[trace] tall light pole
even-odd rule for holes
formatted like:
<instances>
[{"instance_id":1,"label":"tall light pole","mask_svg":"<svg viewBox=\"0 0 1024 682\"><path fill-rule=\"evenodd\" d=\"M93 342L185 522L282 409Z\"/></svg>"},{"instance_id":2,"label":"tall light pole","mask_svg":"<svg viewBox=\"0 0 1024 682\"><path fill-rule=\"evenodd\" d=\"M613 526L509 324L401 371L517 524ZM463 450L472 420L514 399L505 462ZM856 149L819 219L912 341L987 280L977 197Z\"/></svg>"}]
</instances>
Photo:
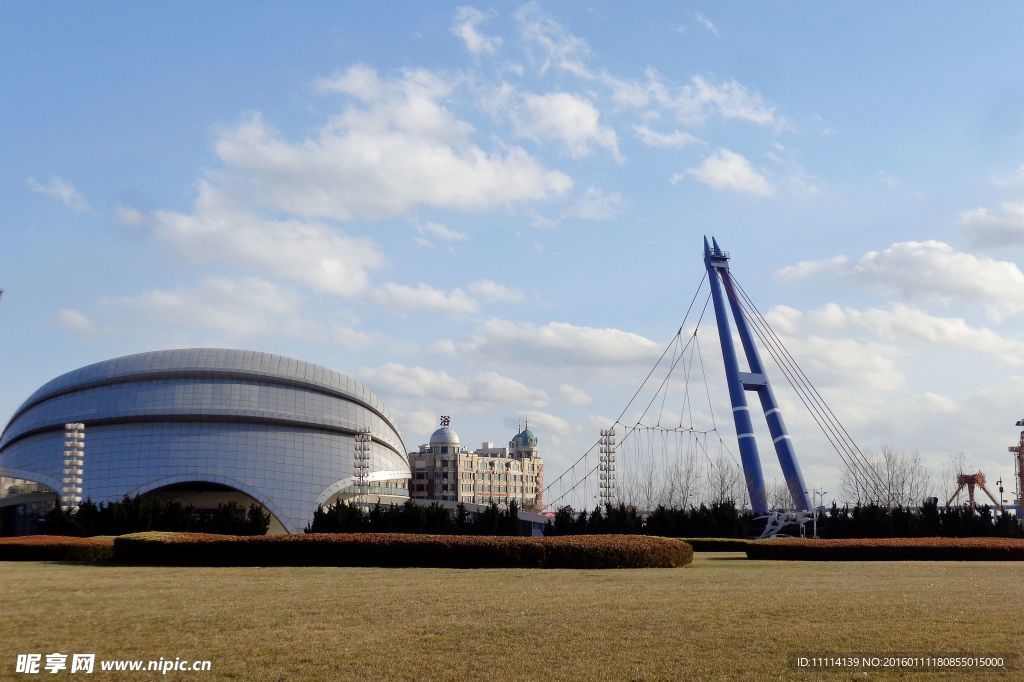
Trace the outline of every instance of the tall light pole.
<instances>
[{"instance_id":1,"label":"tall light pole","mask_svg":"<svg viewBox=\"0 0 1024 682\"><path fill-rule=\"evenodd\" d=\"M66 423L65 427L64 454L62 486L62 505L66 511L71 511L80 506L82 500L85 448L85 425L81 423Z\"/></svg>"},{"instance_id":2,"label":"tall light pole","mask_svg":"<svg viewBox=\"0 0 1024 682\"><path fill-rule=\"evenodd\" d=\"M370 459L372 435L368 427L355 434L354 461L356 489L357 489L356 503L365 502L364 496L366 495L368 484L368 477L371 466Z\"/></svg>"},{"instance_id":3,"label":"tall light pole","mask_svg":"<svg viewBox=\"0 0 1024 682\"><path fill-rule=\"evenodd\" d=\"M829 492L827 491L819 491L815 489L803 492L812 494L812 501L816 496L818 500L818 504L814 506L813 513L813 538L817 540L817 522L819 511L823 506L823 496Z\"/></svg>"},{"instance_id":4,"label":"tall light pole","mask_svg":"<svg viewBox=\"0 0 1024 682\"><path fill-rule=\"evenodd\" d=\"M615 470L616 436L615 429L601 429L599 442L600 446L599 467L599 506L606 508L616 503L616 481Z\"/></svg>"}]
</instances>

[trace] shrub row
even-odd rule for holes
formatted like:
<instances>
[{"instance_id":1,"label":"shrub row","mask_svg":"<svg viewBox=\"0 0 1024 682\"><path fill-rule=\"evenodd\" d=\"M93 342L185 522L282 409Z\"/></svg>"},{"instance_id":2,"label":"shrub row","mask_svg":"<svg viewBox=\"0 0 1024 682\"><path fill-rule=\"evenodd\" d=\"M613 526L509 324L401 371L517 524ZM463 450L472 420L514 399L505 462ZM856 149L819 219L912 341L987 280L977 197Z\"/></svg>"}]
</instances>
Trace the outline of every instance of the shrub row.
<instances>
[{"instance_id":1,"label":"shrub row","mask_svg":"<svg viewBox=\"0 0 1024 682\"><path fill-rule=\"evenodd\" d=\"M111 560L113 556L113 537L97 537L87 538L46 535L0 538L0 560L5 561L96 561Z\"/></svg>"},{"instance_id":2,"label":"shrub row","mask_svg":"<svg viewBox=\"0 0 1024 682\"><path fill-rule=\"evenodd\" d=\"M432 535L385 533L281 535L269 536L235 536L148 532L117 537L114 542L114 557L119 562L151 565L230 566L363 566L473 568L651 568L684 566L692 561L693 548L679 540L638 536L578 536L557 538Z\"/></svg>"},{"instance_id":3,"label":"shrub row","mask_svg":"<svg viewBox=\"0 0 1024 682\"><path fill-rule=\"evenodd\" d=\"M997 560L1024 560L1024 540L1005 538L931 538L842 539L778 539L750 542L746 548L747 558L755 559L829 561L882 561L921 560L960 561Z\"/></svg>"}]
</instances>

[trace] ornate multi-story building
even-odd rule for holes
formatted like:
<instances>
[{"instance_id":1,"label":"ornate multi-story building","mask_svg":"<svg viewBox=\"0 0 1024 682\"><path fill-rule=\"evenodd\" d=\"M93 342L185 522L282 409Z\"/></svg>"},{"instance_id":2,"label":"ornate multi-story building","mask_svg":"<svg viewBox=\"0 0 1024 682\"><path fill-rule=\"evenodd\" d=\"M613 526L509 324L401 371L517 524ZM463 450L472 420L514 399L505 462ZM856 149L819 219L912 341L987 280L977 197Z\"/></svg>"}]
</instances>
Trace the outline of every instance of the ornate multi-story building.
<instances>
[{"instance_id":1,"label":"ornate multi-story building","mask_svg":"<svg viewBox=\"0 0 1024 682\"><path fill-rule=\"evenodd\" d=\"M440 428L433 433L428 444L421 445L418 452L409 453L410 468L412 473L409 489L411 498L481 504L495 503L504 507L514 500L523 511L539 511L543 506L543 462L540 458L537 438L527 427L515 435L507 448L494 446L493 442L484 442L480 448L470 452L462 446L458 434L451 428L449 417L442 417Z\"/></svg>"}]
</instances>

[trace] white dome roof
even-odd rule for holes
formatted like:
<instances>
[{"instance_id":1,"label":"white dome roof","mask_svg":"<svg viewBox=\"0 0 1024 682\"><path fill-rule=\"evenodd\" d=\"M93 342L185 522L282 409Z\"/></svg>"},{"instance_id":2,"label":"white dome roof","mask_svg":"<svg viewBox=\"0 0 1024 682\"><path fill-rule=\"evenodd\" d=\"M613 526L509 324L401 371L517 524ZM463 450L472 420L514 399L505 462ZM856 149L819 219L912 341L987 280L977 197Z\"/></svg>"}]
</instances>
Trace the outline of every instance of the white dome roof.
<instances>
[{"instance_id":1,"label":"white dome roof","mask_svg":"<svg viewBox=\"0 0 1024 682\"><path fill-rule=\"evenodd\" d=\"M430 441L430 445L453 445L458 446L460 443L459 437L457 433L449 427L443 427L436 430L431 436Z\"/></svg>"}]
</instances>

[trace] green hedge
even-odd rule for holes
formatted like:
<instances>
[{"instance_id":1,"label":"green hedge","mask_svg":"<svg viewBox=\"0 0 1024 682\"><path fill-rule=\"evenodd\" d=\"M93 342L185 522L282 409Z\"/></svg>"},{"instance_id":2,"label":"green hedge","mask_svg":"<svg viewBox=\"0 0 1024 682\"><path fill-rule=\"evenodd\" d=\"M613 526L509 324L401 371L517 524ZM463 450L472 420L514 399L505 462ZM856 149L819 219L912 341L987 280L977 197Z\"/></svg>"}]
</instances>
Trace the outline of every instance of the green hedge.
<instances>
[{"instance_id":1,"label":"green hedge","mask_svg":"<svg viewBox=\"0 0 1024 682\"><path fill-rule=\"evenodd\" d=\"M751 540L735 538L691 538L685 537L679 539L691 545L695 552L744 552Z\"/></svg>"},{"instance_id":2,"label":"green hedge","mask_svg":"<svg viewBox=\"0 0 1024 682\"><path fill-rule=\"evenodd\" d=\"M37 535L28 536L0 538L0 560L5 561L104 561L113 559L113 537L100 537L84 538L67 536Z\"/></svg>"},{"instance_id":3,"label":"green hedge","mask_svg":"<svg viewBox=\"0 0 1024 682\"><path fill-rule=\"evenodd\" d=\"M1024 561L1024 539L998 538L882 538L876 539L778 539L750 542L746 549L748 559L798 560L821 561L898 561L902 560L975 561Z\"/></svg>"},{"instance_id":4,"label":"green hedge","mask_svg":"<svg viewBox=\"0 0 1024 682\"><path fill-rule=\"evenodd\" d=\"M115 560L126 563L158 565L353 566L481 568L647 568L684 566L692 561L692 548L679 540L641 536L575 536L551 538L502 536L458 536L386 533L278 535L274 536L233 536L151 532L119 536L114 542Z\"/></svg>"}]
</instances>

